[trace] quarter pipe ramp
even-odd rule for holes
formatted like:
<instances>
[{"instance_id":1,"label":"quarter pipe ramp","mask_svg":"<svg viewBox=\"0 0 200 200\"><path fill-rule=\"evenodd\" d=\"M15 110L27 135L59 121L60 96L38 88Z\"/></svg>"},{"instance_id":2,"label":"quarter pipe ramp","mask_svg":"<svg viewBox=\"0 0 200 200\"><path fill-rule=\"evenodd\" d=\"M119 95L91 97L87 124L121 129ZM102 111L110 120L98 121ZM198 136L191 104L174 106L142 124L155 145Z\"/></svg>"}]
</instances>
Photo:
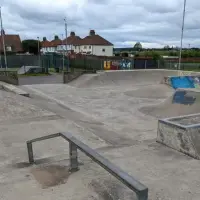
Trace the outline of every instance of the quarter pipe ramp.
<instances>
[{"instance_id":1,"label":"quarter pipe ramp","mask_svg":"<svg viewBox=\"0 0 200 200\"><path fill-rule=\"evenodd\" d=\"M157 118L173 117L176 116L183 115L187 115L191 114L200 113L200 90L194 89L177 89L172 96L167 99L162 103L158 105L149 106L143 107L140 108L139 111L147 115L153 116Z\"/></svg>"}]
</instances>

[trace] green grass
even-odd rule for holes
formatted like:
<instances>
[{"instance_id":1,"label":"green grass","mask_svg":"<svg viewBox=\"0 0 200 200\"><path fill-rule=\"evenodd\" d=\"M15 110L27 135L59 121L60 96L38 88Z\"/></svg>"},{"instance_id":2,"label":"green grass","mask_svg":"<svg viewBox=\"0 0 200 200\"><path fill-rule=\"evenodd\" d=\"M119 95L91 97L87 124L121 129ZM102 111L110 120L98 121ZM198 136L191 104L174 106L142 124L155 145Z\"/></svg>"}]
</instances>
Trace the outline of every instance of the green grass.
<instances>
[{"instance_id":1,"label":"green grass","mask_svg":"<svg viewBox=\"0 0 200 200\"><path fill-rule=\"evenodd\" d=\"M34 74L30 73L31 74L22 74L17 76L22 77L35 76L49 76L52 74L48 73L38 73Z\"/></svg>"},{"instance_id":2,"label":"green grass","mask_svg":"<svg viewBox=\"0 0 200 200\"><path fill-rule=\"evenodd\" d=\"M18 71L19 68L7 68L8 71ZM0 71L5 71L7 69L3 68L0 68Z\"/></svg>"}]
</instances>

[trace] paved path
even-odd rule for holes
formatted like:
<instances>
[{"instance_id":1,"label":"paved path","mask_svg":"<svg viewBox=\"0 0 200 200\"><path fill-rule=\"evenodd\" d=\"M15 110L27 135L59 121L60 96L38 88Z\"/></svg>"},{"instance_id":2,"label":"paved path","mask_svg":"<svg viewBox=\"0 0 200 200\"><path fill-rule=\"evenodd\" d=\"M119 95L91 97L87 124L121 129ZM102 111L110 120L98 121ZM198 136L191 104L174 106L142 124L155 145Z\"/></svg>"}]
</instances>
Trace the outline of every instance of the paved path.
<instances>
[{"instance_id":1,"label":"paved path","mask_svg":"<svg viewBox=\"0 0 200 200\"><path fill-rule=\"evenodd\" d=\"M198 186L200 183L199 166L200 162L162 145L156 143L157 131L157 119L139 111L140 107L158 105L163 102L166 98L170 97L173 92L165 85L159 85L161 78L164 74L159 75L159 71L153 74L154 78L150 76L150 72L145 76L146 80L145 85L140 77L134 77L142 84L131 84L131 78L127 82L117 73L117 86L113 84L116 77L114 73L111 85L104 84L103 73L101 76L102 87L95 87L95 80L100 81L92 76L94 84L89 87L81 88L68 85L58 84L47 85L49 84L25 86L36 95L41 95L44 99L48 96L53 101L56 99L66 105L63 111L69 113L69 118L75 120L77 124L91 131L98 137L106 143L110 148L106 147L100 152L123 169L137 178L149 188L149 199L152 200L158 199L163 200L176 199L189 200L187 199L199 200L200 196L199 194L200 190ZM118 186L116 182L111 178L105 178L104 175L98 177L98 180L93 179L90 184L100 196L96 199L136 199L122 186ZM109 189L112 198L107 197L104 195L105 188ZM156 88L161 90L154 92ZM112 76L112 73L105 76ZM149 81L152 85L147 85ZM96 171L100 170L97 166Z\"/></svg>"},{"instance_id":2,"label":"paved path","mask_svg":"<svg viewBox=\"0 0 200 200\"><path fill-rule=\"evenodd\" d=\"M160 79L149 86L129 84L124 85L120 85L121 81L119 75L117 88L114 84L109 86L102 84L100 88L78 88L67 85L59 84L42 84L38 85L20 86L31 92L30 98L21 97L11 94L3 92L0 98L0 128L1 132L0 137L0 199L7 200L13 199L20 200L47 200L51 199L64 200L111 200L116 199L127 200L136 199L133 193L115 179L104 170L81 153L79 155L79 161L83 164L77 173L69 174L67 168L69 164L68 156L68 143L59 139L55 139L34 144L34 154L37 161L36 165L32 166L27 166L27 160L26 141L41 136L61 131L68 131L85 143L96 150L115 164L139 180L149 188L149 200L200 200L200 171L199 167L200 161L191 158L181 153L156 143L157 129L157 119L153 117L140 112L139 108L143 106L149 106L159 104L171 93L162 86L159 92L152 95ZM52 99L46 99L45 95L61 101L65 106L60 105ZM146 83L150 81L149 73L146 77ZM141 77L135 77L138 81ZM41 93L46 94L41 97Z\"/></svg>"}]
</instances>

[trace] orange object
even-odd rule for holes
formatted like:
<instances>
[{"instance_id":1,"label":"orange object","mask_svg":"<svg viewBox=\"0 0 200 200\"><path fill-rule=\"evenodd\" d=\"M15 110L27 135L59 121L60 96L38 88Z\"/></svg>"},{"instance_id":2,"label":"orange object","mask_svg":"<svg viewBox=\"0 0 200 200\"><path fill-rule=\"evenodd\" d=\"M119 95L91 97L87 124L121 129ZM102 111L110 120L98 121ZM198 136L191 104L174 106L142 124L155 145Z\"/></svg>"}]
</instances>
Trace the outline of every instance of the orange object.
<instances>
[{"instance_id":1,"label":"orange object","mask_svg":"<svg viewBox=\"0 0 200 200\"><path fill-rule=\"evenodd\" d=\"M111 66L111 61L104 61L104 70L110 70Z\"/></svg>"}]
</instances>

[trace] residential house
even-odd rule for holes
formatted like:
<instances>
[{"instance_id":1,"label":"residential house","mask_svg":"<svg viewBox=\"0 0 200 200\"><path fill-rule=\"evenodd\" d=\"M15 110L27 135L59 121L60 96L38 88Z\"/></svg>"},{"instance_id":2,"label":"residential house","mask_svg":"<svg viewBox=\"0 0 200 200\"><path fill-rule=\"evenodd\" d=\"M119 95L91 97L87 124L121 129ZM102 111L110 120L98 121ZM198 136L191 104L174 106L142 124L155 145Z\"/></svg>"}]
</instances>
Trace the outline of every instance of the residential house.
<instances>
[{"instance_id":1,"label":"residential house","mask_svg":"<svg viewBox=\"0 0 200 200\"><path fill-rule=\"evenodd\" d=\"M69 37L66 38L68 39L61 40L57 38L51 41L44 40L43 39L41 52L45 53L50 52L61 52L66 51L66 47L67 45L67 50L71 53L75 53L95 55L100 56L113 56L113 44L108 41L102 37L96 34L94 30L91 30L89 35L82 39L78 36L76 36L75 32L71 32Z\"/></svg>"},{"instance_id":2,"label":"residential house","mask_svg":"<svg viewBox=\"0 0 200 200\"><path fill-rule=\"evenodd\" d=\"M74 47L76 53L89 54L99 56L113 56L113 44L108 41L99 35L95 34L95 32L94 30L90 30L89 36L87 36L80 41L80 43L75 45L75 49Z\"/></svg>"},{"instance_id":3,"label":"residential house","mask_svg":"<svg viewBox=\"0 0 200 200\"><path fill-rule=\"evenodd\" d=\"M42 43L41 41L42 46L40 51L43 53L47 53L51 52L49 53L57 52L57 47L62 44L62 40L60 40L56 35L54 39L55 40L49 41L44 37Z\"/></svg>"},{"instance_id":4,"label":"residential house","mask_svg":"<svg viewBox=\"0 0 200 200\"><path fill-rule=\"evenodd\" d=\"M67 45L67 50L68 50L72 53L76 52L75 51L75 45L80 43L82 39L78 36L75 35L75 32L71 32L69 38L68 36L66 41L66 39L63 40L61 46L60 44L57 48L58 51L62 51L65 50L66 52L66 47Z\"/></svg>"},{"instance_id":5,"label":"residential house","mask_svg":"<svg viewBox=\"0 0 200 200\"><path fill-rule=\"evenodd\" d=\"M50 48L51 44L50 46L50 41L47 40L46 37L44 37L42 42L41 43L41 50L39 50L43 53L45 53L49 52L51 47Z\"/></svg>"},{"instance_id":6,"label":"residential house","mask_svg":"<svg viewBox=\"0 0 200 200\"><path fill-rule=\"evenodd\" d=\"M4 35L5 48L6 52L17 53L19 53L23 51L22 46L21 40L19 35L5 34L5 33L4 29L1 33L2 33L0 37L0 53L3 53L4 52L3 41L3 37Z\"/></svg>"}]
</instances>

